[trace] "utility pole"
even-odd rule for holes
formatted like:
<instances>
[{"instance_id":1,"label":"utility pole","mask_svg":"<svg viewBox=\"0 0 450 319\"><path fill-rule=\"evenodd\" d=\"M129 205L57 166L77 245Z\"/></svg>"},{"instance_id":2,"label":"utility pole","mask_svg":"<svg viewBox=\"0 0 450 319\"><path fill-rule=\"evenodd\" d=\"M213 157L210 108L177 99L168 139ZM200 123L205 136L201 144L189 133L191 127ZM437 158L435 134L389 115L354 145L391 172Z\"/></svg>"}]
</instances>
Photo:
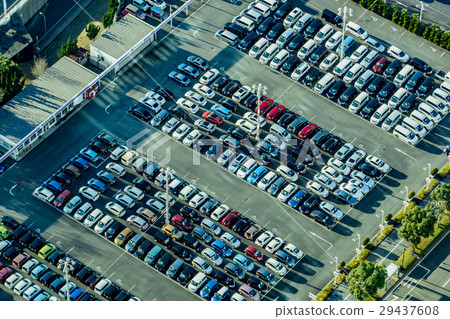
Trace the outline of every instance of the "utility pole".
<instances>
[{"instance_id":1,"label":"utility pole","mask_svg":"<svg viewBox=\"0 0 450 319\"><path fill-rule=\"evenodd\" d=\"M431 180L431 164L429 163L427 163L429 169L428 176L428 181L430 182L427 182L427 188L428 190Z\"/></svg>"},{"instance_id":2,"label":"utility pole","mask_svg":"<svg viewBox=\"0 0 450 319\"><path fill-rule=\"evenodd\" d=\"M422 22L422 16L424 8L424 6L423 1L420 1L421 6L420 13L419 21Z\"/></svg>"},{"instance_id":3,"label":"utility pole","mask_svg":"<svg viewBox=\"0 0 450 319\"><path fill-rule=\"evenodd\" d=\"M170 223L169 203L169 199L168 201L169 195L169 176L172 177L175 172L168 167L167 167L165 171L165 182L166 196L165 211L164 215L165 219L165 223L168 224Z\"/></svg>"},{"instance_id":4,"label":"utility pole","mask_svg":"<svg viewBox=\"0 0 450 319\"><path fill-rule=\"evenodd\" d=\"M338 258L336 255L335 257L336 271L335 269L337 275L339 273L338 262ZM337 277L335 274L334 278L335 276L335 286L337 283Z\"/></svg>"},{"instance_id":5,"label":"utility pole","mask_svg":"<svg viewBox=\"0 0 450 319\"><path fill-rule=\"evenodd\" d=\"M344 6L344 8L338 8L338 14L343 16L342 31L341 49L340 56L340 58L341 62L345 55L344 52L345 31L347 12L350 17L352 16L352 9L347 9L347 6Z\"/></svg>"},{"instance_id":6,"label":"utility pole","mask_svg":"<svg viewBox=\"0 0 450 319\"><path fill-rule=\"evenodd\" d=\"M58 264L58 268L64 267L63 268L64 276L66 283L65 282L66 288L66 300L69 301L70 301L69 282L69 270L73 270L73 267L74 261L67 256L66 256L65 260L60 260Z\"/></svg>"},{"instance_id":7,"label":"utility pole","mask_svg":"<svg viewBox=\"0 0 450 319\"><path fill-rule=\"evenodd\" d=\"M38 13L43 16L44 20L44 35L48 34L47 33L47 29L46 16L41 12Z\"/></svg>"},{"instance_id":8,"label":"utility pole","mask_svg":"<svg viewBox=\"0 0 450 319\"><path fill-rule=\"evenodd\" d=\"M260 114L261 92L261 90L263 94L266 94L267 87L263 85L260 83L256 84L255 83L252 87L252 92L257 94L257 102L258 100L257 106L258 104L257 111L258 109L257 116L257 125L256 136L256 140L259 141L260 127Z\"/></svg>"},{"instance_id":9,"label":"utility pole","mask_svg":"<svg viewBox=\"0 0 450 319\"><path fill-rule=\"evenodd\" d=\"M169 5L170 12L169 17L172 15L172 5ZM173 27L173 17L170 21L170 25L172 29Z\"/></svg>"}]
</instances>

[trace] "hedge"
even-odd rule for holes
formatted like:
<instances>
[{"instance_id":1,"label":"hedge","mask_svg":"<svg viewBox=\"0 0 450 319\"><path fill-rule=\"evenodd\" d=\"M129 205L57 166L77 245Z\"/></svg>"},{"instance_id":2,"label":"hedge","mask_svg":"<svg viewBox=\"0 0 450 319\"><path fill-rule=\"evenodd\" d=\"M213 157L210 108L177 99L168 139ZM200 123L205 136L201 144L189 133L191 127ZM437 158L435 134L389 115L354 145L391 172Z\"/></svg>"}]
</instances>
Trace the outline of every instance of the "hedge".
<instances>
[{"instance_id":1,"label":"hedge","mask_svg":"<svg viewBox=\"0 0 450 319\"><path fill-rule=\"evenodd\" d=\"M369 255L371 251L367 249L363 249L359 255L358 257L359 261L365 260Z\"/></svg>"},{"instance_id":2,"label":"hedge","mask_svg":"<svg viewBox=\"0 0 450 319\"><path fill-rule=\"evenodd\" d=\"M403 218L404 210L403 208L402 210L397 213L393 219L397 222L401 222L402 218ZM409 210L413 208L415 206L416 206L415 202L410 202L406 208L405 209L405 210Z\"/></svg>"},{"instance_id":3,"label":"hedge","mask_svg":"<svg viewBox=\"0 0 450 319\"><path fill-rule=\"evenodd\" d=\"M317 295L316 300L319 301L323 301L327 299L334 289L332 284L329 284Z\"/></svg>"},{"instance_id":4,"label":"hedge","mask_svg":"<svg viewBox=\"0 0 450 319\"><path fill-rule=\"evenodd\" d=\"M438 175L442 178L445 177L449 174L450 170L450 163L448 163L439 171Z\"/></svg>"},{"instance_id":5,"label":"hedge","mask_svg":"<svg viewBox=\"0 0 450 319\"><path fill-rule=\"evenodd\" d=\"M428 187L423 188L415 197L421 200L422 200L431 193L431 192L439 182L435 179L432 179L430 183L429 182Z\"/></svg>"}]
</instances>

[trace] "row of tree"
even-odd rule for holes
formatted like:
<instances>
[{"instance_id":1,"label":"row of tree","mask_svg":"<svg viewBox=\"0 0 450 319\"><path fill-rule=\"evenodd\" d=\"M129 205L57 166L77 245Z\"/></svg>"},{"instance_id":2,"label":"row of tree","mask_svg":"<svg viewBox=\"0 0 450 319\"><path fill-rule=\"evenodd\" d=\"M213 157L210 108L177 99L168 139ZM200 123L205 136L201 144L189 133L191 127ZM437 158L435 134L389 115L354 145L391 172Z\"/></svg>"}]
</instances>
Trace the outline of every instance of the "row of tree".
<instances>
[{"instance_id":1,"label":"row of tree","mask_svg":"<svg viewBox=\"0 0 450 319\"><path fill-rule=\"evenodd\" d=\"M21 69L19 65L13 61L7 58L0 54L0 106L3 105L18 93L22 90L25 82L25 78Z\"/></svg>"},{"instance_id":2,"label":"row of tree","mask_svg":"<svg viewBox=\"0 0 450 319\"><path fill-rule=\"evenodd\" d=\"M119 4L118 0L109 0L109 6L108 10L102 18L102 22L105 29L106 28L113 24L117 9L119 5Z\"/></svg>"}]
</instances>

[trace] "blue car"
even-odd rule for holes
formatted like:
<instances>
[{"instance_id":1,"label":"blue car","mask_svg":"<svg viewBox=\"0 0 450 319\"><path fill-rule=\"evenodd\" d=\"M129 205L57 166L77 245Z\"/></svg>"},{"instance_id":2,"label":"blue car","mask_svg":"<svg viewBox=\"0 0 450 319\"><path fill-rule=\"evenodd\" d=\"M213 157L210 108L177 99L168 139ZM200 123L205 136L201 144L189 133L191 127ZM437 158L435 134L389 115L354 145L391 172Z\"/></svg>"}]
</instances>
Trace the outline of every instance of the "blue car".
<instances>
[{"instance_id":1,"label":"blue car","mask_svg":"<svg viewBox=\"0 0 450 319\"><path fill-rule=\"evenodd\" d=\"M81 288L78 288L76 289L72 292L70 294L70 300L74 301L81 295L85 292L85 290Z\"/></svg>"},{"instance_id":2,"label":"blue car","mask_svg":"<svg viewBox=\"0 0 450 319\"><path fill-rule=\"evenodd\" d=\"M216 250L219 253L224 255L226 257L230 257L232 253L232 251L226 244L219 240L215 240L211 245L215 251Z\"/></svg>"},{"instance_id":3,"label":"blue car","mask_svg":"<svg viewBox=\"0 0 450 319\"><path fill-rule=\"evenodd\" d=\"M229 109L219 104L214 104L211 108L210 110L221 116L226 119L230 119L232 116L232 111Z\"/></svg>"},{"instance_id":4,"label":"blue car","mask_svg":"<svg viewBox=\"0 0 450 319\"><path fill-rule=\"evenodd\" d=\"M267 173L267 169L265 167L261 166L258 166L247 178L247 182L253 185L254 185Z\"/></svg>"},{"instance_id":5,"label":"blue car","mask_svg":"<svg viewBox=\"0 0 450 319\"><path fill-rule=\"evenodd\" d=\"M0 164L0 175L4 172L5 168Z\"/></svg>"},{"instance_id":6,"label":"blue car","mask_svg":"<svg viewBox=\"0 0 450 319\"><path fill-rule=\"evenodd\" d=\"M308 192L306 189L302 188L289 200L288 205L294 209L298 207L300 203L304 200L309 193Z\"/></svg>"},{"instance_id":7,"label":"blue car","mask_svg":"<svg viewBox=\"0 0 450 319\"><path fill-rule=\"evenodd\" d=\"M150 10L150 12L151 16L152 16L163 21L168 17L168 14L164 12L164 10L156 6L153 6Z\"/></svg>"},{"instance_id":8,"label":"blue car","mask_svg":"<svg viewBox=\"0 0 450 319\"><path fill-rule=\"evenodd\" d=\"M252 271L254 268L254 264L246 257L241 254L237 254L233 259L233 263L242 268L243 268L248 271Z\"/></svg>"},{"instance_id":9,"label":"blue car","mask_svg":"<svg viewBox=\"0 0 450 319\"><path fill-rule=\"evenodd\" d=\"M209 299L219 287L219 285L216 280L212 279L201 289L200 294L201 297Z\"/></svg>"},{"instance_id":10,"label":"blue car","mask_svg":"<svg viewBox=\"0 0 450 319\"><path fill-rule=\"evenodd\" d=\"M340 200L353 207L354 206L357 204L357 201L355 197L345 191L338 189L336 189L333 193L334 197Z\"/></svg>"},{"instance_id":11,"label":"blue car","mask_svg":"<svg viewBox=\"0 0 450 319\"><path fill-rule=\"evenodd\" d=\"M99 180L95 178L92 178L87 182L90 187L97 191L98 191L103 194L104 193L106 192L107 188L105 184Z\"/></svg>"},{"instance_id":12,"label":"blue car","mask_svg":"<svg viewBox=\"0 0 450 319\"><path fill-rule=\"evenodd\" d=\"M149 265L153 265L155 262L162 254L164 252L160 246L156 245L147 253L147 254L144 260L144 262L148 264Z\"/></svg>"},{"instance_id":13,"label":"blue car","mask_svg":"<svg viewBox=\"0 0 450 319\"><path fill-rule=\"evenodd\" d=\"M87 148L83 148L79 153L81 156L89 162L94 163L96 163L100 158L99 154L91 149Z\"/></svg>"},{"instance_id":14,"label":"blue car","mask_svg":"<svg viewBox=\"0 0 450 319\"><path fill-rule=\"evenodd\" d=\"M89 167L89 163L83 158L79 155L73 157L70 161L72 164L81 170L86 171Z\"/></svg>"},{"instance_id":15,"label":"blue car","mask_svg":"<svg viewBox=\"0 0 450 319\"><path fill-rule=\"evenodd\" d=\"M48 179L48 180L44 182L45 187L47 188L54 193L57 194L61 193L63 190L62 185L54 180L52 179Z\"/></svg>"},{"instance_id":16,"label":"blue car","mask_svg":"<svg viewBox=\"0 0 450 319\"><path fill-rule=\"evenodd\" d=\"M207 244L211 243L212 239L211 235L210 235L204 230L198 227L194 227L193 231L192 229L192 234L199 239L203 241Z\"/></svg>"},{"instance_id":17,"label":"blue car","mask_svg":"<svg viewBox=\"0 0 450 319\"><path fill-rule=\"evenodd\" d=\"M173 71L169 73L168 77L172 80L176 82L182 86L188 86L190 82L189 78L181 73L175 72L177 71Z\"/></svg>"}]
</instances>

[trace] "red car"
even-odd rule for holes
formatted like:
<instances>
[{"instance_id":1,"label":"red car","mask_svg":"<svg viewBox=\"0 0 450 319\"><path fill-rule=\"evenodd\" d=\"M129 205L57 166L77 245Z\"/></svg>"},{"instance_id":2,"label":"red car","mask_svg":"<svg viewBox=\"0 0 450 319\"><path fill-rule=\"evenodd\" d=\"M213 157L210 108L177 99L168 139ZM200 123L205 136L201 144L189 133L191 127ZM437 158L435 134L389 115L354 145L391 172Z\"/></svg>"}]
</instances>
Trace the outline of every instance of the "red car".
<instances>
[{"instance_id":1,"label":"red car","mask_svg":"<svg viewBox=\"0 0 450 319\"><path fill-rule=\"evenodd\" d=\"M72 193L68 190L65 190L54 200L54 204L57 208L58 207L64 206L67 202L72 197Z\"/></svg>"},{"instance_id":2,"label":"red car","mask_svg":"<svg viewBox=\"0 0 450 319\"><path fill-rule=\"evenodd\" d=\"M286 109L285 107L281 105L278 105L276 106L270 110L266 117L269 120L274 121L278 118L284 113Z\"/></svg>"},{"instance_id":3,"label":"red car","mask_svg":"<svg viewBox=\"0 0 450 319\"><path fill-rule=\"evenodd\" d=\"M218 115L212 111L207 111L203 113L202 117L206 120L212 123L217 125L221 125L223 122L223 121L222 117Z\"/></svg>"},{"instance_id":4,"label":"red car","mask_svg":"<svg viewBox=\"0 0 450 319\"><path fill-rule=\"evenodd\" d=\"M387 66L388 65L388 61L387 58L383 57L373 66L373 71L376 73L382 73Z\"/></svg>"},{"instance_id":5,"label":"red car","mask_svg":"<svg viewBox=\"0 0 450 319\"><path fill-rule=\"evenodd\" d=\"M260 113L260 114L264 114L266 112L273 106L274 102L272 99L268 98L266 98L259 106L255 108L255 113L258 113L258 108Z\"/></svg>"},{"instance_id":6,"label":"red car","mask_svg":"<svg viewBox=\"0 0 450 319\"><path fill-rule=\"evenodd\" d=\"M250 257L255 259L259 261L263 261L262 260L264 256L264 255L254 247L252 246L248 246L244 251L244 253L248 255Z\"/></svg>"},{"instance_id":7,"label":"red car","mask_svg":"<svg viewBox=\"0 0 450 319\"><path fill-rule=\"evenodd\" d=\"M230 211L232 212L228 213L222 221L222 225L226 226L226 227L230 228L239 217L241 215L236 211Z\"/></svg>"},{"instance_id":8,"label":"red car","mask_svg":"<svg viewBox=\"0 0 450 319\"><path fill-rule=\"evenodd\" d=\"M310 123L304 127L298 134L298 137L305 140L306 139L311 136L317 131L318 127L317 125L313 123Z\"/></svg>"},{"instance_id":9,"label":"red car","mask_svg":"<svg viewBox=\"0 0 450 319\"><path fill-rule=\"evenodd\" d=\"M13 272L11 268L7 267L0 269L0 283L4 283L4 282Z\"/></svg>"},{"instance_id":10,"label":"red car","mask_svg":"<svg viewBox=\"0 0 450 319\"><path fill-rule=\"evenodd\" d=\"M181 227L187 231L189 231L192 229L192 225L190 221L182 216L178 214L177 214L172 217L172 222Z\"/></svg>"}]
</instances>

